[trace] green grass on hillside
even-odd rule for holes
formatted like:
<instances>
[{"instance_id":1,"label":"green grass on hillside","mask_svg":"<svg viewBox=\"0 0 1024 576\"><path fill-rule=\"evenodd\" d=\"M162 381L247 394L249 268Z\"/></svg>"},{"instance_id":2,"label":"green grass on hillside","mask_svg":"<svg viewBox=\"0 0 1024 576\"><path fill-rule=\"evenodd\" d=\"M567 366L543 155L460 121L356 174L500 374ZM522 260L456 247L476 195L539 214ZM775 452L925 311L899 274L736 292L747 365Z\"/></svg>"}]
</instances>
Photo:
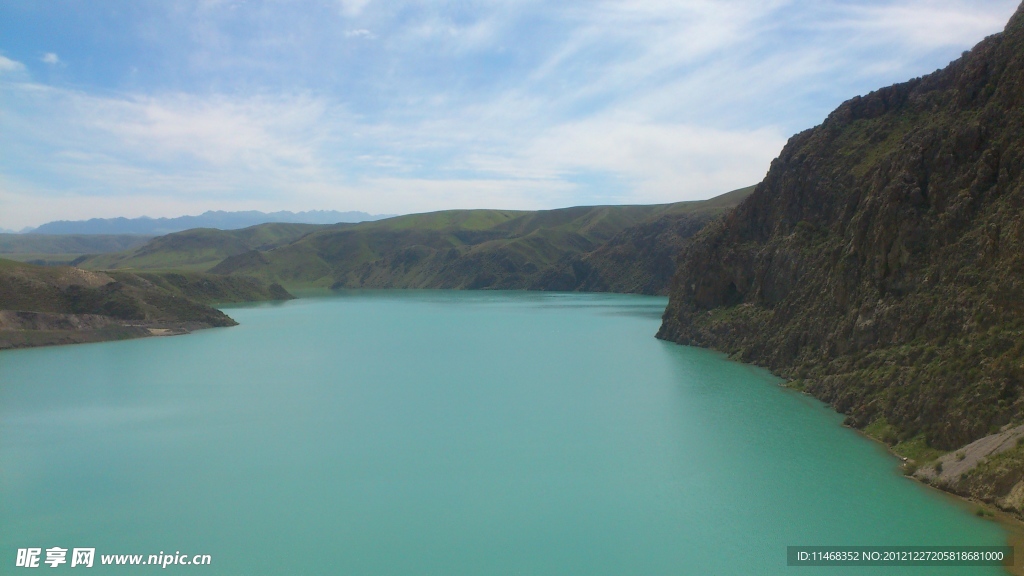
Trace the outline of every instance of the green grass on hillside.
<instances>
[{"instance_id":1,"label":"green grass on hillside","mask_svg":"<svg viewBox=\"0 0 1024 576\"><path fill-rule=\"evenodd\" d=\"M269 223L238 230L195 229L159 237L136 249L120 252L93 256L79 263L79 267L95 270L125 269L159 271L206 271L228 257L254 250L267 250L296 240L313 231L328 227L319 225L280 223Z\"/></svg>"},{"instance_id":2,"label":"green grass on hillside","mask_svg":"<svg viewBox=\"0 0 1024 576\"><path fill-rule=\"evenodd\" d=\"M152 236L136 235L58 235L36 234L0 234L0 253L6 258L11 258L17 255L33 254L40 255L72 254L76 255L106 253L128 250L141 246L153 238Z\"/></svg>"},{"instance_id":3,"label":"green grass on hillside","mask_svg":"<svg viewBox=\"0 0 1024 576\"><path fill-rule=\"evenodd\" d=\"M264 225L236 231L197 229L157 238L136 250L93 257L80 265L89 269L211 272L219 274L249 276L290 287L352 287L576 289L582 286L584 274L591 289L613 290L624 284L616 279L616 264L597 256L584 265L574 262L626 231L643 226L644 234L619 238L613 258L633 263L628 272L630 291L663 291L671 274L673 254L659 254L656 259L638 253L664 243L668 252L676 250L680 239L698 230L699 225L741 201L751 189L741 189L710 200L656 205L616 206L588 206L539 211L489 210L453 210L400 216L378 221L322 226L296 225Z\"/></svg>"}]
</instances>

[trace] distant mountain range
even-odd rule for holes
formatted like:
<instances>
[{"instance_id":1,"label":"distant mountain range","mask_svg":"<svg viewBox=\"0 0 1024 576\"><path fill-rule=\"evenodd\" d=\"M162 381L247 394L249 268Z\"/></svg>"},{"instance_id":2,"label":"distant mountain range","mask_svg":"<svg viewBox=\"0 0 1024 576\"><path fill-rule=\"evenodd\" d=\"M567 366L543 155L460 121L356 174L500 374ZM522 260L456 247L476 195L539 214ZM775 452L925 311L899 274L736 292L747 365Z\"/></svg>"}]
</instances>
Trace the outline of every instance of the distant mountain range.
<instances>
[{"instance_id":1,"label":"distant mountain range","mask_svg":"<svg viewBox=\"0 0 1024 576\"><path fill-rule=\"evenodd\" d=\"M224 230L233 230L266 223L292 223L315 224L353 223L378 220L391 217L393 215L375 215L356 211L344 212L315 210L302 212L283 211L268 213L257 211L209 211L197 216L184 216L173 218L98 218L81 221L57 221L44 224L34 229L21 232L33 234L135 234L151 236L157 236L197 228L212 228Z\"/></svg>"}]
</instances>

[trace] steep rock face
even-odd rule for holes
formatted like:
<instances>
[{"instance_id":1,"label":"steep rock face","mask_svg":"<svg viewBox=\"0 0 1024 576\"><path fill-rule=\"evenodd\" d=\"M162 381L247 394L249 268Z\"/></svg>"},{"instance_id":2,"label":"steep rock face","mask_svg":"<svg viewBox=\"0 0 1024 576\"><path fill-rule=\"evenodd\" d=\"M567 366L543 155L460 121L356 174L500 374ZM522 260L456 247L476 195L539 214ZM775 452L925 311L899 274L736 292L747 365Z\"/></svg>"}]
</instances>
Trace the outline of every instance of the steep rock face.
<instances>
[{"instance_id":1,"label":"steep rock face","mask_svg":"<svg viewBox=\"0 0 1024 576\"><path fill-rule=\"evenodd\" d=\"M890 444L920 439L938 449L953 449L1021 419L1024 344L1024 6L1001 33L988 38L944 70L844 102L822 125L792 137L755 192L724 219L703 230L681 254L659 338L717 348L770 368L849 415L848 422L860 428L876 422Z\"/></svg>"}]
</instances>

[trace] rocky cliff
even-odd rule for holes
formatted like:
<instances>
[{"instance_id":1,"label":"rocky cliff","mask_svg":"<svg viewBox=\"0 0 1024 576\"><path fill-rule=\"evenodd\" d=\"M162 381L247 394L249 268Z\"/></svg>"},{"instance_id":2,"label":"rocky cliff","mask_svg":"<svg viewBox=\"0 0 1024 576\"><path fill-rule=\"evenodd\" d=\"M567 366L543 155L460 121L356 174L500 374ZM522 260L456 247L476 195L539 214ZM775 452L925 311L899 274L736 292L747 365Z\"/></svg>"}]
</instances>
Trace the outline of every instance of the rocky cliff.
<instances>
[{"instance_id":1,"label":"rocky cliff","mask_svg":"<svg viewBox=\"0 0 1024 576\"><path fill-rule=\"evenodd\" d=\"M1024 12L1022 6L1001 34L991 36L943 70L845 102L817 127L794 136L751 195L724 219L701 231L681 253L659 337L681 343L713 347L767 367L848 415L848 422L909 453L935 456L1022 421L1024 366ZM999 491L969 490L973 496L991 499L1021 482L1024 468L1006 469Z\"/></svg>"}]
</instances>

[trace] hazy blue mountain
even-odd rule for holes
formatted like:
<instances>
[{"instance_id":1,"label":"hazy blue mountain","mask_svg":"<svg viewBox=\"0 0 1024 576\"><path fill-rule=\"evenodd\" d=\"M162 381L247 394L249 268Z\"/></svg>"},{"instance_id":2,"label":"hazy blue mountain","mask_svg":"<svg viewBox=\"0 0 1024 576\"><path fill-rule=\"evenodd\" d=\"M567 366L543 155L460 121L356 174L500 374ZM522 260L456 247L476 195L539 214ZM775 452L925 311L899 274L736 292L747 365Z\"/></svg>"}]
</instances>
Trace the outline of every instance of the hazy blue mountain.
<instances>
[{"instance_id":1,"label":"hazy blue mountain","mask_svg":"<svg viewBox=\"0 0 1024 576\"><path fill-rule=\"evenodd\" d=\"M239 229L270 222L317 224L352 223L377 220L387 218L392 215L374 215L356 211L344 212L315 210L295 213L288 211L266 213L258 211L209 211L197 216L185 216L174 218L154 218L144 217L128 219L123 217L102 219L98 218L81 221L58 221L46 223L30 231L31 234L135 234L157 236L197 228L212 228L224 230Z\"/></svg>"}]
</instances>

